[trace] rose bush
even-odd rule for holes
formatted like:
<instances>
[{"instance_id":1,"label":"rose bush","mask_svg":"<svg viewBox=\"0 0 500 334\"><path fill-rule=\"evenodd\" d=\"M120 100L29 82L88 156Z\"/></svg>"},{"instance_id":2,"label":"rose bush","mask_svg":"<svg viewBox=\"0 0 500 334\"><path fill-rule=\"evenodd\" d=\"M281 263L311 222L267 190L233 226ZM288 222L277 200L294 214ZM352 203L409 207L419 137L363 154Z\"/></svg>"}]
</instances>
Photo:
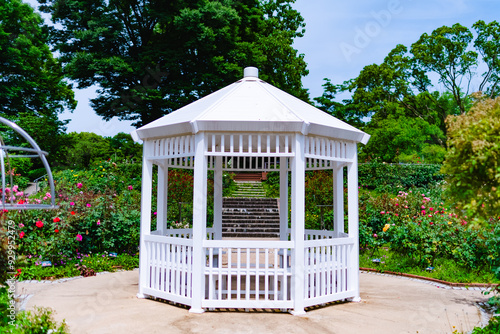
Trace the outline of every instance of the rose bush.
<instances>
[{"instance_id":1,"label":"rose bush","mask_svg":"<svg viewBox=\"0 0 500 334\"><path fill-rule=\"evenodd\" d=\"M460 212L445 206L438 189L400 191L396 197L388 194L374 195L370 192L360 196L363 204L360 213L360 244L368 248L378 247L384 243L393 251L413 259L415 263L423 267L432 266L436 258L452 259L462 266L476 270L482 268L489 270L500 264L500 218L490 218L490 225L485 228L471 224Z\"/></svg>"}]
</instances>

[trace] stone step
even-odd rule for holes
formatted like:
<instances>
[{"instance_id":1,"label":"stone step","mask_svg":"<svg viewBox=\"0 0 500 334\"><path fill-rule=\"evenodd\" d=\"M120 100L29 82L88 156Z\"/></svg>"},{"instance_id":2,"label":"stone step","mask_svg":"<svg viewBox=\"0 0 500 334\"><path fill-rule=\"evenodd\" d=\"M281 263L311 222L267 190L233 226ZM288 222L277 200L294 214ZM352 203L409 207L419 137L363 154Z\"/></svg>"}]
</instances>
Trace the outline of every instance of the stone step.
<instances>
[{"instance_id":1,"label":"stone step","mask_svg":"<svg viewBox=\"0 0 500 334\"><path fill-rule=\"evenodd\" d=\"M238 221L223 221L221 226L232 227L243 227L262 228L266 228L270 227L275 228L279 228L279 221L268 221L252 222L244 221L246 222Z\"/></svg>"},{"instance_id":2,"label":"stone step","mask_svg":"<svg viewBox=\"0 0 500 334\"><path fill-rule=\"evenodd\" d=\"M233 195L235 193L265 193L265 191L264 189L252 188L238 188L237 190L233 191Z\"/></svg>"},{"instance_id":3,"label":"stone step","mask_svg":"<svg viewBox=\"0 0 500 334\"><path fill-rule=\"evenodd\" d=\"M256 199L252 198L236 197L227 198L227 197L223 199L223 204L233 204L235 203L240 204L244 204L246 203L254 205L259 204L264 204L266 205L275 203L277 206L277 201L276 199L264 198Z\"/></svg>"},{"instance_id":4,"label":"stone step","mask_svg":"<svg viewBox=\"0 0 500 334\"><path fill-rule=\"evenodd\" d=\"M262 179L262 173L237 173L234 178L234 179L236 182L241 181L256 181L260 182Z\"/></svg>"},{"instance_id":5,"label":"stone step","mask_svg":"<svg viewBox=\"0 0 500 334\"><path fill-rule=\"evenodd\" d=\"M277 214L229 214L223 215L223 220L229 220L227 219L236 220L246 220L244 221L251 220L257 220L261 219L272 220L279 220L279 214L275 213Z\"/></svg>"},{"instance_id":6,"label":"stone step","mask_svg":"<svg viewBox=\"0 0 500 334\"><path fill-rule=\"evenodd\" d=\"M273 233L275 232L269 233L251 233L253 234L238 232L223 232L223 237L226 238L246 238L250 237L255 238L266 238L279 239L279 233Z\"/></svg>"},{"instance_id":7,"label":"stone step","mask_svg":"<svg viewBox=\"0 0 500 334\"><path fill-rule=\"evenodd\" d=\"M247 184L244 189L240 189L232 194L236 197L227 197L223 199L222 226L223 237L232 237L279 238L280 225L278 203L277 199L264 198L265 193L259 181L257 184L262 190L254 190L255 184ZM252 198L252 196L259 196L262 198Z\"/></svg>"},{"instance_id":8,"label":"stone step","mask_svg":"<svg viewBox=\"0 0 500 334\"><path fill-rule=\"evenodd\" d=\"M279 217L279 209L275 208L265 209L255 209L236 208L232 209L223 209L223 213L222 211L223 216L234 217L240 217L243 219L247 219L250 217L255 217L259 216L266 217Z\"/></svg>"},{"instance_id":9,"label":"stone step","mask_svg":"<svg viewBox=\"0 0 500 334\"><path fill-rule=\"evenodd\" d=\"M265 196L265 194L256 194L240 193L236 193L236 192L232 194L235 198L241 197L250 198L257 198L255 199L264 198Z\"/></svg>"},{"instance_id":10,"label":"stone step","mask_svg":"<svg viewBox=\"0 0 500 334\"><path fill-rule=\"evenodd\" d=\"M247 238L248 237L252 237L256 234L263 233L271 233L280 235L279 234L279 228L264 228L260 229L248 228L235 228L231 227L229 228L222 228L223 236L224 237L228 236L225 234L230 233L245 233Z\"/></svg>"},{"instance_id":11,"label":"stone step","mask_svg":"<svg viewBox=\"0 0 500 334\"><path fill-rule=\"evenodd\" d=\"M276 202L277 204L277 199L275 198L266 198L256 199L252 199L241 197L237 198L233 197L226 197L222 200L226 203L235 203L233 202L243 203L248 202L253 204L256 203L269 203Z\"/></svg>"},{"instance_id":12,"label":"stone step","mask_svg":"<svg viewBox=\"0 0 500 334\"><path fill-rule=\"evenodd\" d=\"M250 189L263 190L263 188L261 184L260 183L256 184L246 184L238 183L237 186L238 189Z\"/></svg>"},{"instance_id":13,"label":"stone step","mask_svg":"<svg viewBox=\"0 0 500 334\"><path fill-rule=\"evenodd\" d=\"M250 203L246 202L240 203L235 202L237 203L224 203L223 205L223 209L261 209L265 210L270 209L277 209L279 204L275 203Z\"/></svg>"}]
</instances>

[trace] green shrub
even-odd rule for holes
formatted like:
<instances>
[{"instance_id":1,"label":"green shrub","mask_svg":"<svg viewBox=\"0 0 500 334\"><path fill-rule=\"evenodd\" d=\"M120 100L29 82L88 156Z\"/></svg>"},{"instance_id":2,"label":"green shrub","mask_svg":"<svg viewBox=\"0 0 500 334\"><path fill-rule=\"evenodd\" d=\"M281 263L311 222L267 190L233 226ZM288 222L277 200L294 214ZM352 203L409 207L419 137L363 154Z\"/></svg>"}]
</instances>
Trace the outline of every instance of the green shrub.
<instances>
[{"instance_id":1,"label":"green shrub","mask_svg":"<svg viewBox=\"0 0 500 334\"><path fill-rule=\"evenodd\" d=\"M442 165L406 164L391 164L373 162L359 165L359 185L365 188L374 189L380 192L386 192L395 194L400 190L404 190L413 187L427 187L436 183L444 179L444 175L439 172Z\"/></svg>"},{"instance_id":2,"label":"green shrub","mask_svg":"<svg viewBox=\"0 0 500 334\"><path fill-rule=\"evenodd\" d=\"M500 333L500 320L496 317L492 317L494 318L491 318L487 326L483 328L477 327L472 331L472 334L496 334Z\"/></svg>"},{"instance_id":3,"label":"green shrub","mask_svg":"<svg viewBox=\"0 0 500 334\"><path fill-rule=\"evenodd\" d=\"M35 311L23 311L18 313L16 317L16 321L14 326L8 326L5 328L3 333L22 334L44 334L48 333L55 334L65 334L70 332L64 320L60 325L56 323L52 316L53 311L48 308L35 308Z\"/></svg>"},{"instance_id":4,"label":"green shrub","mask_svg":"<svg viewBox=\"0 0 500 334\"><path fill-rule=\"evenodd\" d=\"M20 280L36 280L57 279L67 277L71 277L80 275L78 271L75 267L70 265L66 266L53 266L43 267L40 265L36 265L35 264L21 268L21 272L18 278Z\"/></svg>"},{"instance_id":5,"label":"green shrub","mask_svg":"<svg viewBox=\"0 0 500 334\"><path fill-rule=\"evenodd\" d=\"M394 251L411 258L415 264L423 267L432 266L436 258L452 259L462 266L475 270L482 268L489 270L493 267L500 265L500 225L493 221L489 227L480 229L470 223L460 212L456 213L443 203L436 189L430 188L425 191L416 189L406 191L400 191L396 197L385 194L374 195L373 193L361 192L360 197L360 244L374 247L380 244L388 243L390 248ZM370 232L374 239L370 241Z\"/></svg>"}]
</instances>

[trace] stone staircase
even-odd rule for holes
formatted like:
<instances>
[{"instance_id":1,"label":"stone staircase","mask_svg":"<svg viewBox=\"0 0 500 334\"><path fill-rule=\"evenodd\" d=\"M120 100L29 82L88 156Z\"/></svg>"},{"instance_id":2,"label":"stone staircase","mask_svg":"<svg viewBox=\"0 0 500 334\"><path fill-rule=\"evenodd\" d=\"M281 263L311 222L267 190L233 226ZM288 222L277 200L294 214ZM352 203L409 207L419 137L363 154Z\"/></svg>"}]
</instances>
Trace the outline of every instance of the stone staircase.
<instances>
[{"instance_id":1,"label":"stone staircase","mask_svg":"<svg viewBox=\"0 0 500 334\"><path fill-rule=\"evenodd\" d=\"M222 236L228 238L279 238L279 229L280 225L279 216L278 200L271 198L246 198L234 197L232 198L223 198L223 205L222 228Z\"/></svg>"},{"instance_id":2,"label":"stone staircase","mask_svg":"<svg viewBox=\"0 0 500 334\"><path fill-rule=\"evenodd\" d=\"M235 181L237 188L233 193L231 197L256 198L265 198L266 193L260 181Z\"/></svg>"}]
</instances>

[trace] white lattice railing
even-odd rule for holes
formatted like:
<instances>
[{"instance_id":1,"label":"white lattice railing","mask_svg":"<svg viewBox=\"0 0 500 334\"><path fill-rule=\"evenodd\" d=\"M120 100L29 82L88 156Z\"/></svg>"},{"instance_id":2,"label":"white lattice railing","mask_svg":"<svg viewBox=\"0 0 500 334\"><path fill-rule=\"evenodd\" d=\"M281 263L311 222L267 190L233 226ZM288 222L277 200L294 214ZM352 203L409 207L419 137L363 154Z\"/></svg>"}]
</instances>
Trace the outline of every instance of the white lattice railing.
<instances>
[{"instance_id":1,"label":"white lattice railing","mask_svg":"<svg viewBox=\"0 0 500 334\"><path fill-rule=\"evenodd\" d=\"M152 156L162 159L174 158L185 157L189 157L194 156L195 150L195 140L193 135L189 135L185 136L182 136L159 139L153 141L153 145Z\"/></svg>"},{"instance_id":2,"label":"white lattice railing","mask_svg":"<svg viewBox=\"0 0 500 334\"><path fill-rule=\"evenodd\" d=\"M166 230L164 234L165 236L170 237L183 238L192 239L193 229L191 228L179 229L175 229L171 228ZM207 239L211 240L215 238L215 229L213 228L206 228L207 235ZM159 231L153 231L158 235Z\"/></svg>"},{"instance_id":3,"label":"white lattice railing","mask_svg":"<svg viewBox=\"0 0 500 334\"><path fill-rule=\"evenodd\" d=\"M325 230L305 230L304 240L309 240L328 239L329 239L334 237L334 233L333 231Z\"/></svg>"},{"instance_id":4,"label":"white lattice railing","mask_svg":"<svg viewBox=\"0 0 500 334\"><path fill-rule=\"evenodd\" d=\"M205 298L202 302L203 307L274 308L284 309L293 307L293 302L290 297L290 289L291 265L288 251L294 243L287 241L222 240L204 241L207 258L205 269L206 287Z\"/></svg>"},{"instance_id":5,"label":"white lattice railing","mask_svg":"<svg viewBox=\"0 0 500 334\"><path fill-rule=\"evenodd\" d=\"M350 161L353 159L348 155L349 150L355 143L339 141L323 137L309 136L305 136L305 154L306 158L319 159L319 160L323 159L341 161Z\"/></svg>"},{"instance_id":6,"label":"white lattice railing","mask_svg":"<svg viewBox=\"0 0 500 334\"><path fill-rule=\"evenodd\" d=\"M205 293L201 307L208 308L232 307L237 308L267 308L288 309L294 306L291 297L291 276L293 264L293 253L294 241L237 240L204 240L203 244L206 260L203 270L205 281ZM298 270L304 273L295 279L303 280L305 307L347 298L355 296L355 287L350 285L350 280L357 274L356 265L352 260L355 243L355 239L347 237L333 238L322 231L308 231L310 238L304 241L304 266ZM144 237L147 257L145 294L188 305L192 303L193 239L189 238L189 229L177 231L182 237L148 235Z\"/></svg>"},{"instance_id":7,"label":"white lattice railing","mask_svg":"<svg viewBox=\"0 0 500 334\"><path fill-rule=\"evenodd\" d=\"M309 240L328 239L335 238L335 233L334 231L326 230L316 230L306 229L304 235L304 240ZM349 234L341 232L339 237L342 238L347 238ZM291 230L289 227L287 232L288 240L291 240Z\"/></svg>"},{"instance_id":8,"label":"white lattice railing","mask_svg":"<svg viewBox=\"0 0 500 334\"><path fill-rule=\"evenodd\" d=\"M264 134L258 133L236 134L207 133L205 139L205 153L208 155L228 155L249 156L291 156L291 151L292 143L294 136L293 134Z\"/></svg>"},{"instance_id":9,"label":"white lattice railing","mask_svg":"<svg viewBox=\"0 0 500 334\"><path fill-rule=\"evenodd\" d=\"M193 243L192 239L167 237L163 236L146 235L144 237L147 256L148 259L146 269L147 273L146 286L143 293L153 296L163 298L188 305L191 305L192 291L192 259Z\"/></svg>"},{"instance_id":10,"label":"white lattice railing","mask_svg":"<svg viewBox=\"0 0 500 334\"><path fill-rule=\"evenodd\" d=\"M350 276L358 274L351 262L351 253L355 244L355 238L340 238L338 239L327 239L309 240L305 241L305 264L304 268L305 306L309 306L327 302L334 300L338 300L354 296L354 290L350 287L349 282Z\"/></svg>"}]
</instances>

